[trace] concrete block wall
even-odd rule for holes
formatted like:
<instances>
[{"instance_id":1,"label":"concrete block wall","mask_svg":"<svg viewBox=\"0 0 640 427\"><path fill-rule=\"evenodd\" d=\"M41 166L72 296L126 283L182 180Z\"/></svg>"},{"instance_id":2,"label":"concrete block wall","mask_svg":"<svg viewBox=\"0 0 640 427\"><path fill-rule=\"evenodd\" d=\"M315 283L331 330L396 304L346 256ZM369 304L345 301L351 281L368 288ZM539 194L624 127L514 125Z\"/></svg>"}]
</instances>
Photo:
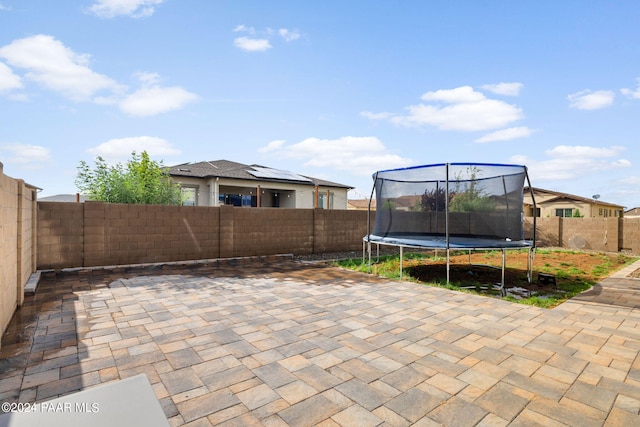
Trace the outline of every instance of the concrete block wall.
<instances>
[{"instance_id":1,"label":"concrete block wall","mask_svg":"<svg viewBox=\"0 0 640 427\"><path fill-rule=\"evenodd\" d=\"M52 202L40 202L38 206L37 240L38 250L38 268L43 269L53 268L58 265L73 266L82 266L85 247L83 232L84 212L84 204L76 203Z\"/></svg>"},{"instance_id":2,"label":"concrete block wall","mask_svg":"<svg viewBox=\"0 0 640 427\"><path fill-rule=\"evenodd\" d=\"M623 218L620 222L620 229L619 246L621 250L625 250L640 254L640 218Z\"/></svg>"},{"instance_id":3,"label":"concrete block wall","mask_svg":"<svg viewBox=\"0 0 640 427\"><path fill-rule=\"evenodd\" d=\"M219 258L219 211L201 207L113 204L94 202L86 202L84 212L84 231L85 251L84 266L113 265L178 261L195 259Z\"/></svg>"},{"instance_id":4,"label":"concrete block wall","mask_svg":"<svg viewBox=\"0 0 640 427\"><path fill-rule=\"evenodd\" d=\"M218 207L135 205L106 204L99 202L81 203L40 203L38 214L38 268L56 268L178 261L199 259L222 258L290 253L298 255L339 251L361 251L363 238L367 233L367 212L344 210ZM615 252L624 248L640 255L640 220L611 218L546 218L537 218L536 227L537 247L547 246L589 249ZM533 229L532 218L525 218L525 238L531 238ZM414 216L407 214L406 219L413 220Z\"/></svg>"},{"instance_id":5,"label":"concrete block wall","mask_svg":"<svg viewBox=\"0 0 640 427\"><path fill-rule=\"evenodd\" d=\"M330 210L314 209L313 228L314 232L313 249L313 253L321 253L347 251L362 251L362 238L366 235L367 215L367 211ZM373 228L374 215L372 215L371 222L371 227Z\"/></svg>"},{"instance_id":6,"label":"concrete block wall","mask_svg":"<svg viewBox=\"0 0 640 427\"><path fill-rule=\"evenodd\" d=\"M536 218L536 245L539 247L561 247L561 218L555 217L542 217L540 218ZM530 239L533 238L532 232L533 230L533 218L525 218L525 237Z\"/></svg>"},{"instance_id":7,"label":"concrete block wall","mask_svg":"<svg viewBox=\"0 0 640 427\"><path fill-rule=\"evenodd\" d=\"M314 213L313 209L249 208L235 208L233 212L233 234L222 237L226 239L233 238L233 256L247 256L280 254L284 253L309 254L313 252L314 246Z\"/></svg>"},{"instance_id":8,"label":"concrete block wall","mask_svg":"<svg viewBox=\"0 0 640 427\"><path fill-rule=\"evenodd\" d=\"M572 218L562 218L561 223L561 246L565 248L574 249L584 249L611 252L617 252L619 243L618 235L619 219L614 217L610 218Z\"/></svg>"},{"instance_id":9,"label":"concrete block wall","mask_svg":"<svg viewBox=\"0 0 640 427\"><path fill-rule=\"evenodd\" d=\"M34 229L37 214L35 208L36 190L21 180L4 175L2 162L0 165L0 335L4 332L10 321L17 307L22 304L24 296L24 287L30 276L35 270L35 234Z\"/></svg>"},{"instance_id":10,"label":"concrete block wall","mask_svg":"<svg viewBox=\"0 0 640 427\"><path fill-rule=\"evenodd\" d=\"M17 301L17 242L18 232L17 228L18 218L18 202L17 198L18 182L0 173L0 258L2 261L2 269L0 269L0 332L4 332L18 304Z\"/></svg>"},{"instance_id":11,"label":"concrete block wall","mask_svg":"<svg viewBox=\"0 0 640 427\"><path fill-rule=\"evenodd\" d=\"M37 226L37 194L35 190L26 185L23 181L18 181L17 206L18 210L17 251L17 301L18 305L22 305L24 298L24 287L31 275L36 270Z\"/></svg>"},{"instance_id":12,"label":"concrete block wall","mask_svg":"<svg viewBox=\"0 0 640 427\"><path fill-rule=\"evenodd\" d=\"M362 211L307 209L209 207L108 204L99 202L71 203L46 203L39 203L39 248L38 265L40 269L146 263L280 254L285 253L306 254L348 250L362 250L362 237L366 234L367 213Z\"/></svg>"}]
</instances>

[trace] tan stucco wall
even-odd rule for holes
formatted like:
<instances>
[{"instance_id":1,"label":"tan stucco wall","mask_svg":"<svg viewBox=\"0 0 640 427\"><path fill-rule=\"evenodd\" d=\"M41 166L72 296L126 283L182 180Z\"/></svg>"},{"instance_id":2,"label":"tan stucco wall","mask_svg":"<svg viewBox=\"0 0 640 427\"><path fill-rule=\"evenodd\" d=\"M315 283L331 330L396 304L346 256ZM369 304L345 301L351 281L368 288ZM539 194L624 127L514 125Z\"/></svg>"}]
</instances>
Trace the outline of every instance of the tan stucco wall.
<instances>
[{"instance_id":1,"label":"tan stucco wall","mask_svg":"<svg viewBox=\"0 0 640 427\"><path fill-rule=\"evenodd\" d=\"M540 217L556 217L556 209L579 209L581 216L589 218L596 218L619 217L623 211L622 207L601 202L590 203L585 201L571 200L552 200L558 198L558 194L537 193L535 196L536 206L540 211ZM532 201L529 193L525 191L523 202L527 205L531 205ZM531 212L525 209L525 213L530 216ZM603 210L607 210L606 214Z\"/></svg>"},{"instance_id":2,"label":"tan stucco wall","mask_svg":"<svg viewBox=\"0 0 640 427\"><path fill-rule=\"evenodd\" d=\"M275 192L279 193L280 201L280 208L295 208L310 209L315 208L315 187L308 185L299 185L291 183L267 182L259 182L248 180L221 178L205 179L174 177L176 181L187 187L197 187L198 195L197 202L199 206L219 206L218 196L227 193L233 194L256 195L259 187L261 194L261 207L272 207L272 194ZM333 195L333 209L347 209L347 197L348 189L320 186L319 193L326 194L329 190Z\"/></svg>"}]
</instances>

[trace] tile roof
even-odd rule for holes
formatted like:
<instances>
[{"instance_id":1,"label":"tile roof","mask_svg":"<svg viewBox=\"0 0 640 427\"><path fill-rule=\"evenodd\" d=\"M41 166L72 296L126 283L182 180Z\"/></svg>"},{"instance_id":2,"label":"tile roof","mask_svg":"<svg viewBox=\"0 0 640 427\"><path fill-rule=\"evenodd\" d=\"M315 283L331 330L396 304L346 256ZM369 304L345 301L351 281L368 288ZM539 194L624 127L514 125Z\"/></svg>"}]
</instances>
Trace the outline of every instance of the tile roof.
<instances>
[{"instance_id":1,"label":"tile roof","mask_svg":"<svg viewBox=\"0 0 640 427\"><path fill-rule=\"evenodd\" d=\"M593 204L605 205L614 207L618 207L622 208L623 206L612 203L606 202L598 199L588 198L567 193L559 192L535 187L531 187L534 193L544 193L557 196L539 203L547 203L554 202L565 199ZM524 188L525 193L529 191L529 186Z\"/></svg>"}]
</instances>

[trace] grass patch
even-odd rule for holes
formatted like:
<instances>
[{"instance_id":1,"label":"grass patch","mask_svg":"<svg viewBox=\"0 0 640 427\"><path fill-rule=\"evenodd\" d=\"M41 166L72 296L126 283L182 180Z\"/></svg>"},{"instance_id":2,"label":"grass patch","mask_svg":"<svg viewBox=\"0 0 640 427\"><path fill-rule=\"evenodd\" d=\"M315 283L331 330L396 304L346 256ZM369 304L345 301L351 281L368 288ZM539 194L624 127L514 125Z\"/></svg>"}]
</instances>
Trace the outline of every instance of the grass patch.
<instances>
[{"instance_id":1,"label":"grass patch","mask_svg":"<svg viewBox=\"0 0 640 427\"><path fill-rule=\"evenodd\" d=\"M505 273L505 288L513 290L504 300L546 308L551 308L588 289L602 279L638 259L639 258L620 254L593 253L570 250L546 249L536 249L533 267L533 280L530 284L527 279L527 267L528 251L508 251ZM502 251L452 252L450 258L450 282L446 283L446 260L440 251L437 257L433 251L413 252L404 254L402 279L453 290L500 298L500 293L496 286L501 280L501 269ZM379 258L371 267L371 273L396 280L400 279L399 268L399 256L387 255ZM336 266L369 273L368 263L358 258L335 262ZM538 273L553 274L558 288L536 282Z\"/></svg>"}]
</instances>

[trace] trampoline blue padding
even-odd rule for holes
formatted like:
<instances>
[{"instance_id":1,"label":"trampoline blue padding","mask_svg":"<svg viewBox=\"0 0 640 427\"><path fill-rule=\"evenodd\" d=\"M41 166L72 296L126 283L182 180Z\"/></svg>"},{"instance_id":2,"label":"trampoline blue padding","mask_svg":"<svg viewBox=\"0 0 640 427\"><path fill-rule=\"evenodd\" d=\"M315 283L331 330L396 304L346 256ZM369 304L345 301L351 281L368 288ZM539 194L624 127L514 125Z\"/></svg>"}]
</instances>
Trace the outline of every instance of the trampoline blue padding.
<instances>
[{"instance_id":1,"label":"trampoline blue padding","mask_svg":"<svg viewBox=\"0 0 640 427\"><path fill-rule=\"evenodd\" d=\"M450 236L448 246L445 236L418 234L404 234L380 236L372 235L365 236L363 240L369 243L396 246L401 246L414 248L435 249L508 249L529 248L533 248L533 242L526 240L516 240L475 237L463 236Z\"/></svg>"}]
</instances>

